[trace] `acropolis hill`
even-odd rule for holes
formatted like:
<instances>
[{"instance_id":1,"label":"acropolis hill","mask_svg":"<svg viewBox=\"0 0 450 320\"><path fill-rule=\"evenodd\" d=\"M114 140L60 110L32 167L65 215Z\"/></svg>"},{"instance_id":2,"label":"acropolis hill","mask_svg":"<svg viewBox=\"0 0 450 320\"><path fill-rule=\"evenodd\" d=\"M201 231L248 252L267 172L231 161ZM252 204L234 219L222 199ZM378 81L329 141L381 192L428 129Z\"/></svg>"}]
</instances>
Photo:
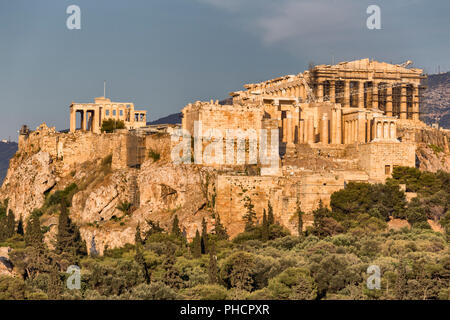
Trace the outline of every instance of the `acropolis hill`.
<instances>
[{"instance_id":1,"label":"acropolis hill","mask_svg":"<svg viewBox=\"0 0 450 320\"><path fill-rule=\"evenodd\" d=\"M18 216L25 218L35 209L43 206L48 195L73 183L77 185L70 214L80 227L83 238L90 243L93 237L101 253L106 245L111 248L134 242L135 228L139 221L144 228L146 220L158 221L167 228L176 214L191 239L205 217L212 227L213 213L218 213L230 235L234 236L243 230L244 198L249 197L252 201L259 219L270 200L276 220L296 234L295 210L298 202L307 214L317 207L320 200L328 206L331 194L353 181L381 183L390 177L395 166L409 166L431 171L450 170L448 130L430 128L420 121L422 92L427 89L420 85L425 77L421 69L409 68L409 63L397 65L363 59L334 65L318 65L304 72L244 86L245 90L233 92L227 101L193 102L182 109L183 117L181 125L146 126L147 112L135 110L133 103L114 102L104 97L96 98L93 103L71 102L70 107L70 130L65 134L43 124L33 132L24 126L20 132L18 153L11 161L8 173L0 192L1 197L10 199L8 205ZM249 164L251 139L243 146L233 144L233 152L244 151L246 160L243 164L236 159L226 163L218 161L197 161L199 153L192 149L194 163L173 163L173 149L183 141L173 134L182 130L186 135L201 136L200 150L206 150L213 142L207 134L213 131L226 138L228 130L240 130L245 133L266 129L277 133L276 166L269 167L259 161ZM109 119L122 120L126 128L109 133L100 133L102 122ZM42 223L51 229L45 236L49 244L56 233L56 217L49 212L42 217ZM132 205L131 214L124 214L116 207L128 202ZM311 225L312 217L306 214L304 227ZM257 148L261 147L261 138L257 137ZM226 150L224 144L214 150Z\"/></svg>"}]
</instances>

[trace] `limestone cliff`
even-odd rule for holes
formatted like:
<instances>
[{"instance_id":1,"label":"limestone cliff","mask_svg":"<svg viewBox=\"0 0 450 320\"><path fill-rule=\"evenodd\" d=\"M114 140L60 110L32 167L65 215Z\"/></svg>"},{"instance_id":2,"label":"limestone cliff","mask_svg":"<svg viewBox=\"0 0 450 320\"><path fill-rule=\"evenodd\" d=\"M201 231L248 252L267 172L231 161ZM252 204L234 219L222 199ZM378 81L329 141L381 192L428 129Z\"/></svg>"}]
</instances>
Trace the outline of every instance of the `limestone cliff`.
<instances>
[{"instance_id":1,"label":"limestone cliff","mask_svg":"<svg viewBox=\"0 0 450 320\"><path fill-rule=\"evenodd\" d=\"M413 127L403 126L398 126L398 135L402 140L415 142L417 144L416 155L416 164L421 170L435 172L439 170L450 171L450 150L449 146L450 140L450 130L440 129L441 130L431 128L426 126Z\"/></svg>"},{"instance_id":2,"label":"limestone cliff","mask_svg":"<svg viewBox=\"0 0 450 320\"><path fill-rule=\"evenodd\" d=\"M51 246L56 234L58 207L49 205L46 201L52 194L74 183L78 187L72 199L71 217L80 228L82 236L86 241L89 249L94 238L97 250L102 253L105 247L113 248L122 246L127 243L133 243L137 224L141 223L141 230L146 231L148 220L158 221L162 227L169 229L175 214L179 217L181 228L185 227L188 238L193 237L197 229L201 230L201 222L204 216L212 227L211 210L206 210L208 189L205 193L204 179L205 173L209 170L187 165L173 165L169 158L170 136L157 134L149 136L144 143L143 159L139 169L127 166L129 148L126 142L130 138L121 133L96 135L88 133L63 134L45 126L40 127L25 139L21 139L18 152L11 160L7 176L0 190L0 200L9 199L8 205L14 212L17 218L21 216L25 221L34 209L43 208L42 225L49 228L45 236L47 243ZM159 159L149 157L149 150L158 155ZM118 209L129 206L129 210ZM211 183L207 188L212 189Z\"/></svg>"},{"instance_id":3,"label":"limestone cliff","mask_svg":"<svg viewBox=\"0 0 450 320\"><path fill-rule=\"evenodd\" d=\"M213 211L219 212L225 226L232 237L244 229L242 215L245 211L243 200L245 196L251 196L259 219L270 199L276 219L295 234L296 226L294 216L297 196L306 195L301 201L304 211L309 211L317 205L319 198L325 202L321 195L328 195L342 187L346 180L365 181L368 177L350 166L343 171L328 172L304 171L296 176L293 168L288 175L273 177L249 176L234 169L200 167L195 165L175 165L170 160L170 135L150 134L140 141L122 132L111 134L73 133L58 133L53 129L42 126L28 137L21 137L18 152L11 160L7 176L0 190L0 200L9 199L9 208L25 220L34 209L43 208L41 223L48 230L45 236L46 242L52 246L57 227L58 207L49 203L48 198L58 190L63 190L72 184L77 185L72 198L71 217L80 228L81 234L90 250L93 241L100 254L106 248L120 247L127 243L133 243L137 224L140 223L142 231L146 231L150 220L159 222L162 227L170 229L173 218L177 215L190 240L200 228L202 219L206 218L210 229L213 225ZM418 164L422 170L450 170L448 132L425 128L399 128L401 139L413 141L418 145L416 155ZM129 166L130 158L136 158L136 150L140 150L141 163L137 166ZM311 224L311 217L306 216L305 226Z\"/></svg>"}]
</instances>

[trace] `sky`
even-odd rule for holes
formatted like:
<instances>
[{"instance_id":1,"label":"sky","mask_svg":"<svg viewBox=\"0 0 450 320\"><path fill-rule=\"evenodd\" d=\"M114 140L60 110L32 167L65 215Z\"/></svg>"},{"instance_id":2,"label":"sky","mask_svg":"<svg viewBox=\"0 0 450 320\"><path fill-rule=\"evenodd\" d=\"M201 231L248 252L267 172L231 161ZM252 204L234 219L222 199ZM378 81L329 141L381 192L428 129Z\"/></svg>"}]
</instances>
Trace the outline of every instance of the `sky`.
<instances>
[{"instance_id":1,"label":"sky","mask_svg":"<svg viewBox=\"0 0 450 320\"><path fill-rule=\"evenodd\" d=\"M367 58L394 63L414 61L413 67L422 68L429 74L450 70L449 54L450 50L450 1L446 0L170 0L25 0L0 0L0 139L17 140L17 132L23 123L33 129L43 122L60 130L67 129L69 125L69 107L72 102L92 102L94 97L103 96L103 81L107 81L106 96L114 101L134 103L137 108L147 110L150 121L179 111L187 104L198 100L225 99L231 91L240 90L244 84L267 80L281 75L302 73L310 63L323 64ZM65 10L71 5L78 5L81 11L81 30L69 30L65 23L70 16ZM366 22L370 15L366 12L369 5L380 6L381 29L369 30Z\"/></svg>"}]
</instances>

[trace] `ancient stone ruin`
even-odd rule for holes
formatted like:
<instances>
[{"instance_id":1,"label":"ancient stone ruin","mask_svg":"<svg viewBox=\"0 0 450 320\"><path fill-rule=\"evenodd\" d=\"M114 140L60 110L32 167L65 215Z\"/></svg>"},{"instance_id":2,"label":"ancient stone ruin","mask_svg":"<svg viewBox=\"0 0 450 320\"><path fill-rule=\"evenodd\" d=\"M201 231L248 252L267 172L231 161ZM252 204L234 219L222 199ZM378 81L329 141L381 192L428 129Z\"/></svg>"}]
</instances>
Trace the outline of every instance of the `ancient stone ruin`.
<instances>
[{"instance_id":1,"label":"ancient stone ruin","mask_svg":"<svg viewBox=\"0 0 450 320\"><path fill-rule=\"evenodd\" d=\"M422 70L365 59L333 65L319 65L297 75L289 75L258 83L245 85L245 90L231 93L228 100L190 103L182 111L182 125L146 126L147 112L135 110L133 103L117 103L102 97L89 104L75 103L70 104L70 132L59 132L43 124L32 132L25 126L20 132L18 153L12 161L0 194L10 199L9 204L16 214L25 216L44 203L45 194L65 187L76 179L86 188L75 195L71 213L81 225L82 235L90 241L95 234L101 252L104 245L117 246L133 241L136 223L155 218L167 227L175 211L186 229L188 238L192 238L205 216L211 222L211 212L217 212L232 237L243 230L244 198L250 198L259 219L270 201L277 220L296 234L295 211L299 203L304 212L311 213L321 202L328 206L331 194L352 182L383 183L396 166L421 166L425 163L427 169L450 166L448 158L438 159L422 148L428 144L438 145L448 154L448 131L429 128L419 120L423 74ZM260 152L264 138L259 134L263 129L277 134L265 136L276 154L276 166L269 168L258 157L256 162L251 162L254 145ZM212 144L218 146L214 152L223 151L228 156L227 144L231 141L232 161L197 161ZM116 205L125 201L133 205L133 214L120 226L109 220L120 215ZM188 162L178 165L173 160L173 151L187 135ZM101 122L108 119L123 120L126 128L112 133L100 133ZM90 178L90 171L94 172L109 154L112 173L106 173L104 180ZM226 136L232 130L239 131L246 140L242 145ZM304 227L312 223L312 216L306 213ZM81 123L77 128L76 113L81 114ZM218 134L222 139L211 139L211 132ZM239 160L238 153L243 151L244 157ZM39 174L33 172L34 168L40 168ZM101 228L93 227L97 222Z\"/></svg>"}]
</instances>

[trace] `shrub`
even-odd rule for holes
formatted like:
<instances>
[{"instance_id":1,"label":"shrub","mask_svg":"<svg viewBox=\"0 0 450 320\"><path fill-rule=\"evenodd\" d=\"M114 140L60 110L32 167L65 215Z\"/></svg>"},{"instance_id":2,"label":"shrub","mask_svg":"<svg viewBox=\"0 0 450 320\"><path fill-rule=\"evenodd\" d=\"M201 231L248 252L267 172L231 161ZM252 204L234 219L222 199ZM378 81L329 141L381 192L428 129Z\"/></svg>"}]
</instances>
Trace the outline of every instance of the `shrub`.
<instances>
[{"instance_id":1,"label":"shrub","mask_svg":"<svg viewBox=\"0 0 450 320\"><path fill-rule=\"evenodd\" d=\"M148 285L146 284L141 284L133 288L131 295L130 294L129 299L146 300L173 300L178 299L178 294L171 288L165 284L161 282L154 282Z\"/></svg>"},{"instance_id":2,"label":"shrub","mask_svg":"<svg viewBox=\"0 0 450 320\"><path fill-rule=\"evenodd\" d=\"M200 300L226 300L228 296L226 288L219 285L213 284L215 285L209 284L202 284L204 285L199 285L189 289L186 289L184 292L185 299Z\"/></svg>"},{"instance_id":3,"label":"shrub","mask_svg":"<svg viewBox=\"0 0 450 320\"><path fill-rule=\"evenodd\" d=\"M268 288L273 298L283 300L289 299L292 300L311 300L316 298L317 294L317 287L313 279L310 275L308 270L304 268L289 268L270 280Z\"/></svg>"},{"instance_id":4,"label":"shrub","mask_svg":"<svg viewBox=\"0 0 450 320\"><path fill-rule=\"evenodd\" d=\"M103 120L101 128L101 132L111 133L115 131L113 130L120 129L125 129L125 125L123 121L121 120L110 119L106 120Z\"/></svg>"},{"instance_id":5,"label":"shrub","mask_svg":"<svg viewBox=\"0 0 450 320\"><path fill-rule=\"evenodd\" d=\"M152 160L153 159L154 162L158 162L156 161L160 160L160 153L157 152L152 149L149 152L149 156Z\"/></svg>"},{"instance_id":6,"label":"shrub","mask_svg":"<svg viewBox=\"0 0 450 320\"><path fill-rule=\"evenodd\" d=\"M345 220L351 213L368 213L378 218L382 218L388 221L390 216L399 217L403 216L406 204L406 200L404 192L400 191L398 184L393 183L387 184L379 184L357 183L348 183L346 188L333 193L331 197L330 205L332 209L332 216L338 221Z\"/></svg>"},{"instance_id":7,"label":"shrub","mask_svg":"<svg viewBox=\"0 0 450 320\"><path fill-rule=\"evenodd\" d=\"M58 190L49 196L47 198L45 202L45 207L49 207L53 205L60 205L62 201L64 201L66 205L71 206L73 196L78 190L78 186L74 183L72 183L62 190Z\"/></svg>"},{"instance_id":8,"label":"shrub","mask_svg":"<svg viewBox=\"0 0 450 320\"><path fill-rule=\"evenodd\" d=\"M17 300L24 299L25 293L25 284L23 280L17 278L6 276L0 276L0 300Z\"/></svg>"}]
</instances>

